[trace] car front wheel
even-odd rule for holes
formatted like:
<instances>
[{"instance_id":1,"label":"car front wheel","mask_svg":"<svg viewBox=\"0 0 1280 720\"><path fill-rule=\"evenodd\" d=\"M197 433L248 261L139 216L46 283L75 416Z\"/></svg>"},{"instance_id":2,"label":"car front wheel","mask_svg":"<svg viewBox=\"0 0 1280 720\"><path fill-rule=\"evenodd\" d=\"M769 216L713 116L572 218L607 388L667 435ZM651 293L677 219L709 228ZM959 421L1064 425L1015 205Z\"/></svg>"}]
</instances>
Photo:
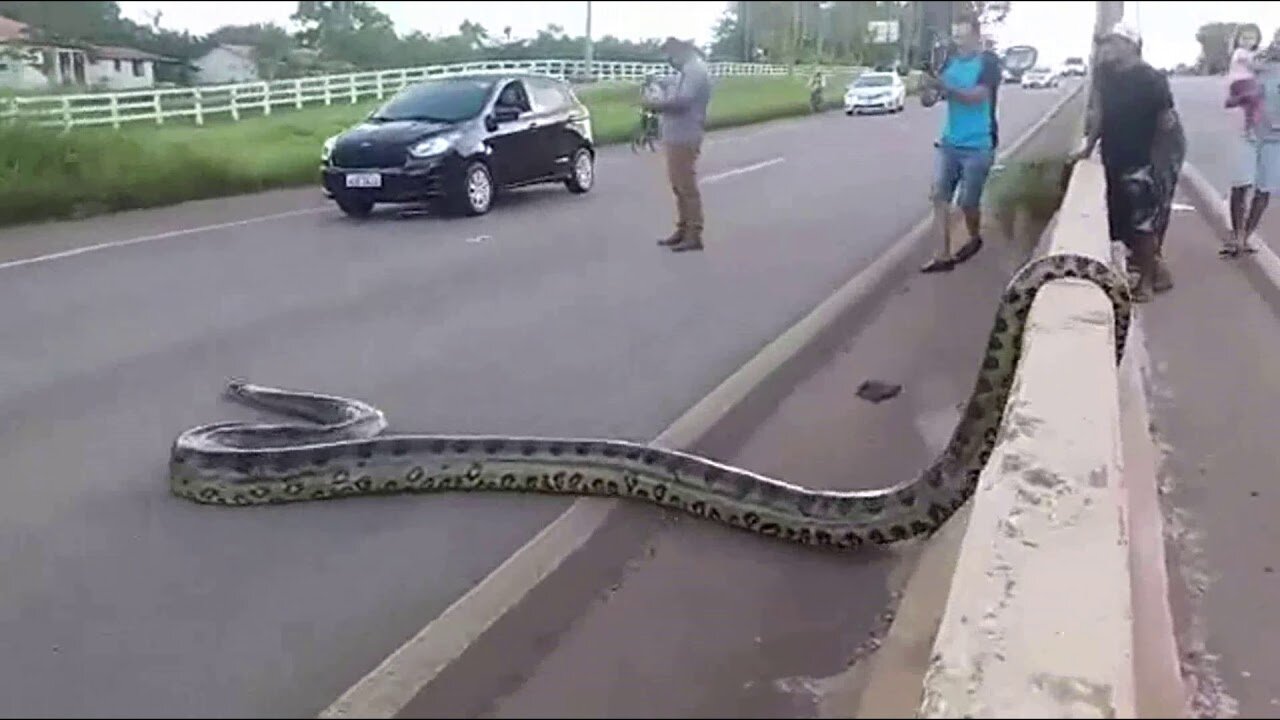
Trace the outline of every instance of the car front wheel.
<instances>
[{"instance_id":1,"label":"car front wheel","mask_svg":"<svg viewBox=\"0 0 1280 720\"><path fill-rule=\"evenodd\" d=\"M486 214L491 208L494 191L493 180L488 168L483 162L475 161L468 164L457 185L453 188L447 203L453 215L477 216Z\"/></svg>"},{"instance_id":2,"label":"car front wheel","mask_svg":"<svg viewBox=\"0 0 1280 720\"><path fill-rule=\"evenodd\" d=\"M580 147L574 154L572 158L570 177L565 182L567 189L576 194L583 194L589 192L594 184L594 157L591 151L585 147Z\"/></svg>"}]
</instances>

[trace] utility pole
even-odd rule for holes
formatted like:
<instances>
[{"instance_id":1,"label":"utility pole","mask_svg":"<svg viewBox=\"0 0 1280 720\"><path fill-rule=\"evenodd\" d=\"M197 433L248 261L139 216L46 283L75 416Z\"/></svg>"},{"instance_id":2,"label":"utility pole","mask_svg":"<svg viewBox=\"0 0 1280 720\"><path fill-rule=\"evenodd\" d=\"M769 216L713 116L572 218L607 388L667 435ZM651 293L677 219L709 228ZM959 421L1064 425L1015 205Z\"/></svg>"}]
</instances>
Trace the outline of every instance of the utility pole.
<instances>
[{"instance_id":1,"label":"utility pole","mask_svg":"<svg viewBox=\"0 0 1280 720\"><path fill-rule=\"evenodd\" d=\"M584 58L585 72L588 80L594 80L593 59L594 52L592 32L592 4L591 0L587 0L586 5L586 17L585 40Z\"/></svg>"}]
</instances>

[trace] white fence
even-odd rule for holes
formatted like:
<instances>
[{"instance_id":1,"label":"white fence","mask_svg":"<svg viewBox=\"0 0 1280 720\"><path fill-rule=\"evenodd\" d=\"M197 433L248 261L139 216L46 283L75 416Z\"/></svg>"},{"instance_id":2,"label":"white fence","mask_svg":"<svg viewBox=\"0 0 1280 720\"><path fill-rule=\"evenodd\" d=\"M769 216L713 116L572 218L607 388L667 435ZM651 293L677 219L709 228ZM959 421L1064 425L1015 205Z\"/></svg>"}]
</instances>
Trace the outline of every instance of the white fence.
<instances>
[{"instance_id":1,"label":"white fence","mask_svg":"<svg viewBox=\"0 0 1280 720\"><path fill-rule=\"evenodd\" d=\"M122 124L140 122L164 123L167 119L187 119L201 126L212 116L227 115L236 122L246 115L270 115L275 107L301 109L308 105L354 104L366 99L381 99L410 84L433 77L479 72L521 71L564 78L586 77L586 66L582 60L535 60L531 61L493 61L408 68L239 84L54 96L19 96L0 101L8 107L0 108L0 120L22 120L46 126L76 127L109 125L118 129ZM604 82L638 80L649 73L667 74L672 70L666 63L594 62L592 66L591 79ZM748 63L713 63L710 68L715 76L787 75L788 66Z\"/></svg>"}]
</instances>

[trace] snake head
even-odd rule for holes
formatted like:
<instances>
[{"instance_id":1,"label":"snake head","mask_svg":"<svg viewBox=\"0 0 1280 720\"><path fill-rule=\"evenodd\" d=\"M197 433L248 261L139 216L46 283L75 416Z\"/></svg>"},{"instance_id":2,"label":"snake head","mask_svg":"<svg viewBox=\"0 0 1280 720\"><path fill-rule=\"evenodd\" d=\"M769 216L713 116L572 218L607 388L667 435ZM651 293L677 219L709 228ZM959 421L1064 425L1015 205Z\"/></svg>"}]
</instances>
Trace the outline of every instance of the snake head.
<instances>
[{"instance_id":1,"label":"snake head","mask_svg":"<svg viewBox=\"0 0 1280 720\"><path fill-rule=\"evenodd\" d=\"M248 381L242 378L233 378L228 379L226 386L226 393L235 396L242 395L245 389L249 385Z\"/></svg>"}]
</instances>

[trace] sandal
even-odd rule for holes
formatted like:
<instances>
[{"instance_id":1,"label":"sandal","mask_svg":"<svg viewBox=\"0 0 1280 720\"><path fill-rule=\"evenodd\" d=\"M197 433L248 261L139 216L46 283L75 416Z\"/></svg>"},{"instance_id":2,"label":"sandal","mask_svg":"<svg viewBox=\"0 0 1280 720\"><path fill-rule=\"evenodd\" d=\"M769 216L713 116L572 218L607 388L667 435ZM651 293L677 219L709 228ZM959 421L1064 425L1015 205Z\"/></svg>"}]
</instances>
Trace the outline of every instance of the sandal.
<instances>
[{"instance_id":1,"label":"sandal","mask_svg":"<svg viewBox=\"0 0 1280 720\"><path fill-rule=\"evenodd\" d=\"M1238 257L1241 252L1241 247L1234 243L1227 243L1219 249L1218 254L1220 257L1225 259Z\"/></svg>"},{"instance_id":2,"label":"sandal","mask_svg":"<svg viewBox=\"0 0 1280 720\"><path fill-rule=\"evenodd\" d=\"M954 258L949 258L945 259L935 258L922 267L920 271L923 273L929 273L948 272L954 269L956 262Z\"/></svg>"},{"instance_id":3,"label":"sandal","mask_svg":"<svg viewBox=\"0 0 1280 720\"><path fill-rule=\"evenodd\" d=\"M977 254L983 248L983 241L979 236L968 241L955 255L954 260L954 265L962 264Z\"/></svg>"}]
</instances>

